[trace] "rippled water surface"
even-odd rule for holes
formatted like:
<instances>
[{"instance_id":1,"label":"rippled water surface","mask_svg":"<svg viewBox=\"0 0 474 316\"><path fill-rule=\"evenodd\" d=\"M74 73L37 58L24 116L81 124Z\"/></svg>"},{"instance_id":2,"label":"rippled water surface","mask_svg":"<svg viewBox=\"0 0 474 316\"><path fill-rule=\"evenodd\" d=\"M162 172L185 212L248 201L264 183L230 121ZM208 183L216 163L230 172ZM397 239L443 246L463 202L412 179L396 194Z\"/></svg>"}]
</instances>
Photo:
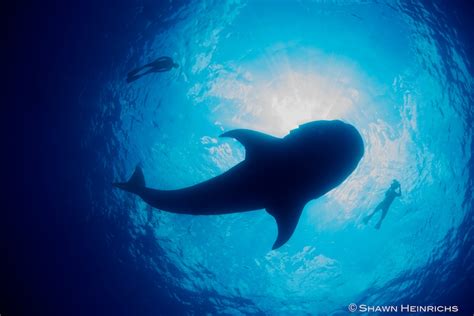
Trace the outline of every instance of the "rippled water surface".
<instances>
[{"instance_id":1,"label":"rippled water surface","mask_svg":"<svg viewBox=\"0 0 474 316\"><path fill-rule=\"evenodd\" d=\"M156 287L167 291L173 300L191 312L293 314L335 314L346 311L348 303L386 304L415 301L419 304L433 304L462 278L457 277L461 249L472 246L472 202L469 167L472 151L472 77L462 41L437 5L417 2L273 1L193 1L183 5L175 5L136 42L119 68L115 79L105 83L85 146L94 146L96 137L106 139L96 151L101 171L109 181L128 178L137 163L142 164L149 187L172 189L191 185L218 175L244 159L245 151L236 141L217 138L221 133L236 128L249 128L282 137L303 122L325 119L341 119L356 126L364 138L365 154L357 169L345 182L325 196L306 205L295 233L286 245L275 251L270 249L276 237L276 226L272 217L263 211L217 216L178 215L150 209L136 197L93 184L94 174L90 174L91 199L97 202L94 211L120 223L129 238L122 238L105 232L112 248L125 248L125 256L153 280ZM361 219L381 201L393 178L398 179L402 187L402 197L395 200L380 230L373 229L375 221L364 226ZM161 55L171 56L181 66L169 72L150 75L130 84L125 83L122 74ZM471 261L465 274L473 274Z\"/></svg>"}]
</instances>

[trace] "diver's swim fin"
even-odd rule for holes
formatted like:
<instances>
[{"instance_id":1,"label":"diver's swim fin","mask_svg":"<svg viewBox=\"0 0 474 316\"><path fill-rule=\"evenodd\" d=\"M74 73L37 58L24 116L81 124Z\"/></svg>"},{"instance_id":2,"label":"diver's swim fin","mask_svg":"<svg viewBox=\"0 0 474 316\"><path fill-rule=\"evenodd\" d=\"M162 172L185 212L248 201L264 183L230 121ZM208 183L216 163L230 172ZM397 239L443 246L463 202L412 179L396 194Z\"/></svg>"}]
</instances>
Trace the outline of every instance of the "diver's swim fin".
<instances>
[{"instance_id":1,"label":"diver's swim fin","mask_svg":"<svg viewBox=\"0 0 474 316\"><path fill-rule=\"evenodd\" d=\"M266 208L267 212L272 215L275 219L277 223L278 229L278 236L272 248L274 250L280 247L286 243L291 237L296 227L305 204L297 203L282 203L275 206Z\"/></svg>"},{"instance_id":2,"label":"diver's swim fin","mask_svg":"<svg viewBox=\"0 0 474 316\"><path fill-rule=\"evenodd\" d=\"M113 186L132 193L138 193L141 189L145 187L145 181L144 176L142 170L138 165L130 179L126 182L120 183L113 183Z\"/></svg>"}]
</instances>

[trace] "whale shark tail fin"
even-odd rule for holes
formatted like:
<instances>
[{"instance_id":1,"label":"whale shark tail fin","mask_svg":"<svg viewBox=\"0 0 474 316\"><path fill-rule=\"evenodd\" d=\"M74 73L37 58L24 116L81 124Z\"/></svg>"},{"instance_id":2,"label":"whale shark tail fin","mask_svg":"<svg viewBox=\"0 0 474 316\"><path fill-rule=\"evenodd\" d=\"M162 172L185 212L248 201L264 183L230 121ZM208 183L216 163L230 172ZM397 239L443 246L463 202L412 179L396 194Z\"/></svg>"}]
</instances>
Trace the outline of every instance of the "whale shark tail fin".
<instances>
[{"instance_id":1,"label":"whale shark tail fin","mask_svg":"<svg viewBox=\"0 0 474 316\"><path fill-rule=\"evenodd\" d=\"M113 186L132 193L137 193L142 189L145 187L145 179L141 167L137 166L133 174L130 179L126 182L118 183L113 183Z\"/></svg>"}]
</instances>

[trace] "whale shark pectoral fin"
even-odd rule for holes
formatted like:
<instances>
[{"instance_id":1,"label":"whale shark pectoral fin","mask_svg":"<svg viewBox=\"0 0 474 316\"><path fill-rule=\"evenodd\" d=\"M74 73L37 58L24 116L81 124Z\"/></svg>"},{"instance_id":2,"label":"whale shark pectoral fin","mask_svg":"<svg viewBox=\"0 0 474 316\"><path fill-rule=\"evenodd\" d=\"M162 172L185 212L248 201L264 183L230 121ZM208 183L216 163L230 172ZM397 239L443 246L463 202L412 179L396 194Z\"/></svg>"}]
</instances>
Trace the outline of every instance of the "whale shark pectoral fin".
<instances>
[{"instance_id":1,"label":"whale shark pectoral fin","mask_svg":"<svg viewBox=\"0 0 474 316\"><path fill-rule=\"evenodd\" d=\"M277 142L282 139L270 135L255 131L246 129L236 129L224 133L219 136L222 137L228 137L233 138L237 140L245 147L246 153L246 158L253 157L259 153L266 150L273 144Z\"/></svg>"},{"instance_id":2,"label":"whale shark pectoral fin","mask_svg":"<svg viewBox=\"0 0 474 316\"><path fill-rule=\"evenodd\" d=\"M301 214L304 207L301 203L284 203L279 205L267 208L267 212L275 218L278 228L278 235L276 240L272 247L272 251L280 247L286 243L291 237L294 232L298 222Z\"/></svg>"}]
</instances>

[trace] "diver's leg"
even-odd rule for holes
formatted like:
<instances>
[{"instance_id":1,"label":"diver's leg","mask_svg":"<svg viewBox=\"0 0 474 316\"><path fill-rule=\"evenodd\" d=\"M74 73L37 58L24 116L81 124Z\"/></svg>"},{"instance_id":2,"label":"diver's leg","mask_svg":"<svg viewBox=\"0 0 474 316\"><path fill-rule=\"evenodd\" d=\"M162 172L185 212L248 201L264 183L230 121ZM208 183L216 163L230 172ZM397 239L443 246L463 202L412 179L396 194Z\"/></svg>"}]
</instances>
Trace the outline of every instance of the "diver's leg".
<instances>
[{"instance_id":1,"label":"diver's leg","mask_svg":"<svg viewBox=\"0 0 474 316\"><path fill-rule=\"evenodd\" d=\"M141 67L140 67L133 70L128 73L128 77L133 77L146 67L148 66L146 65Z\"/></svg>"},{"instance_id":2,"label":"diver's leg","mask_svg":"<svg viewBox=\"0 0 474 316\"><path fill-rule=\"evenodd\" d=\"M383 211L378 223L376 224L375 228L378 229L380 228L381 224L385 217L388 211L388 208L383 208Z\"/></svg>"},{"instance_id":3,"label":"diver's leg","mask_svg":"<svg viewBox=\"0 0 474 316\"><path fill-rule=\"evenodd\" d=\"M381 204L377 205L377 206L372 213L366 216L363 221L366 225L377 211L378 212L381 208Z\"/></svg>"},{"instance_id":4,"label":"diver's leg","mask_svg":"<svg viewBox=\"0 0 474 316\"><path fill-rule=\"evenodd\" d=\"M142 73L133 75L134 76L130 76L130 73L127 79L128 84L129 83L134 81L142 77L143 76L148 75L146 74L157 72L152 68L150 68L150 69ZM142 70L147 66L145 66L140 69L141 70Z\"/></svg>"},{"instance_id":5,"label":"diver's leg","mask_svg":"<svg viewBox=\"0 0 474 316\"><path fill-rule=\"evenodd\" d=\"M153 63L149 63L133 70L128 73L128 78L136 78L133 80L135 80L146 74L150 72L153 72L154 66L154 64ZM139 74L141 72L147 68L149 68L147 72Z\"/></svg>"},{"instance_id":6,"label":"diver's leg","mask_svg":"<svg viewBox=\"0 0 474 316\"><path fill-rule=\"evenodd\" d=\"M142 76L138 75L134 75L136 76L128 76L127 79L127 83L130 83L140 78Z\"/></svg>"}]
</instances>

